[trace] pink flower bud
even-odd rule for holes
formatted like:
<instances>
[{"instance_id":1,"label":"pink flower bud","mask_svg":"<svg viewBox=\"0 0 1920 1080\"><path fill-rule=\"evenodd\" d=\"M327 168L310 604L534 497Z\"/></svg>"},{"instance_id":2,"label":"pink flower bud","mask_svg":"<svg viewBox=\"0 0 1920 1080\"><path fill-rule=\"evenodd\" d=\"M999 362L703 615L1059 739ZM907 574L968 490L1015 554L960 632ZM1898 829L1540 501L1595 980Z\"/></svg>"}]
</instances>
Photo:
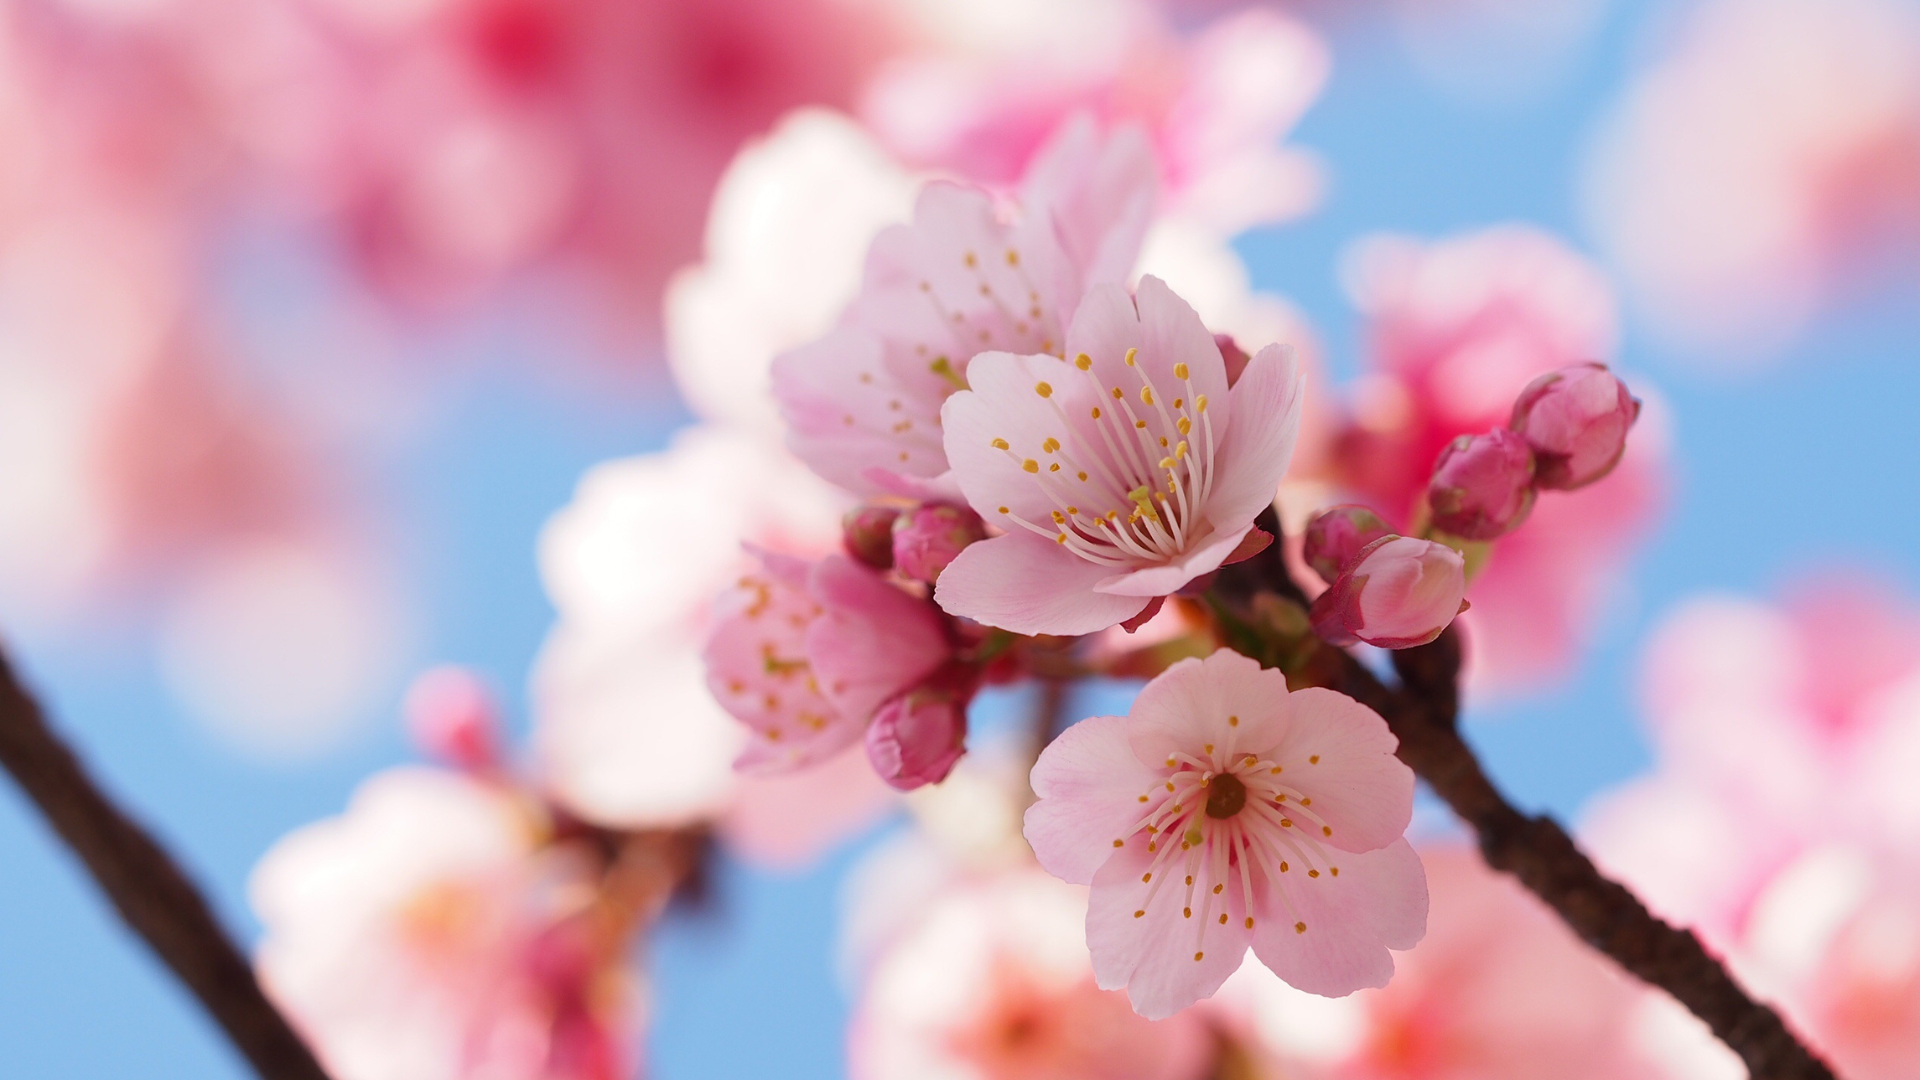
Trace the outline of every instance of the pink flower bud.
<instances>
[{"instance_id":1,"label":"pink flower bud","mask_svg":"<svg viewBox=\"0 0 1920 1080\"><path fill-rule=\"evenodd\" d=\"M965 699L943 690L916 689L893 698L877 709L866 732L865 743L870 762L884 781L898 790L910 790L943 780L963 754L967 727Z\"/></svg>"},{"instance_id":2,"label":"pink flower bud","mask_svg":"<svg viewBox=\"0 0 1920 1080\"><path fill-rule=\"evenodd\" d=\"M403 717L412 740L422 753L470 772L491 772L498 768L501 762L498 706L488 685L470 669L446 664L424 672L415 679L403 698Z\"/></svg>"},{"instance_id":3,"label":"pink flower bud","mask_svg":"<svg viewBox=\"0 0 1920 1080\"><path fill-rule=\"evenodd\" d=\"M1392 533L1391 528L1368 507L1352 504L1333 506L1321 512L1312 519L1305 530L1303 558L1325 582L1332 583L1350 560L1369 544Z\"/></svg>"},{"instance_id":4,"label":"pink flower bud","mask_svg":"<svg viewBox=\"0 0 1920 1080\"><path fill-rule=\"evenodd\" d=\"M901 512L895 507L869 504L861 506L847 512L842 518L842 541L846 553L857 561L878 570L890 569L894 562L892 529Z\"/></svg>"},{"instance_id":5,"label":"pink flower bud","mask_svg":"<svg viewBox=\"0 0 1920 1080\"><path fill-rule=\"evenodd\" d=\"M1535 485L1541 489L1573 490L1597 481L1612 470L1624 452L1627 432L1639 415L1640 403L1603 364L1589 363L1566 367L1537 378L1524 389L1516 401L1510 426L1532 447L1536 458Z\"/></svg>"},{"instance_id":6,"label":"pink flower bud","mask_svg":"<svg viewBox=\"0 0 1920 1080\"><path fill-rule=\"evenodd\" d=\"M1221 353L1225 367L1227 384L1230 388L1236 383L1251 359L1250 355L1238 345L1230 335L1216 333L1213 338Z\"/></svg>"},{"instance_id":7,"label":"pink flower bud","mask_svg":"<svg viewBox=\"0 0 1920 1080\"><path fill-rule=\"evenodd\" d=\"M1508 429L1498 428L1476 436L1461 435L1441 451L1427 491L1433 524L1442 531L1467 540L1492 540L1519 526L1531 510L1535 495L1533 488L1534 456L1526 441Z\"/></svg>"},{"instance_id":8,"label":"pink flower bud","mask_svg":"<svg viewBox=\"0 0 1920 1080\"><path fill-rule=\"evenodd\" d=\"M1310 613L1316 633L1333 645L1347 645L1361 641L1388 649L1409 648L1435 640L1465 607L1465 559L1456 550L1433 541L1390 535L1368 545L1313 604Z\"/></svg>"},{"instance_id":9,"label":"pink flower bud","mask_svg":"<svg viewBox=\"0 0 1920 1080\"><path fill-rule=\"evenodd\" d=\"M970 509L942 504L925 504L897 518L893 524L892 556L895 567L905 576L932 584L965 546L986 538L981 517Z\"/></svg>"}]
</instances>

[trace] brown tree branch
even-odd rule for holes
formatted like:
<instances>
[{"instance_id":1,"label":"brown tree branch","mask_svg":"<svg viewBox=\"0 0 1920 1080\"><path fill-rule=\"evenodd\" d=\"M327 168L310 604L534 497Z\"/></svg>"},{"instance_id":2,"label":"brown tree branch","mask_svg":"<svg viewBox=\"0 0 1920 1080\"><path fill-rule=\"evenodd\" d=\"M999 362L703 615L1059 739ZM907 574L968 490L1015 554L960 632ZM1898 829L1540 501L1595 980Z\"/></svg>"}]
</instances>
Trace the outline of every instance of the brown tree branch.
<instances>
[{"instance_id":1,"label":"brown tree branch","mask_svg":"<svg viewBox=\"0 0 1920 1080\"><path fill-rule=\"evenodd\" d=\"M327 1080L326 1074L308 1048L262 992L248 959L224 932L205 899L165 850L96 786L75 756L48 727L39 705L20 684L4 655L0 655L0 761L66 844L80 858L127 925L137 932L206 1008L259 1075L267 1080Z\"/></svg>"},{"instance_id":2,"label":"brown tree branch","mask_svg":"<svg viewBox=\"0 0 1920 1080\"><path fill-rule=\"evenodd\" d=\"M1398 754L1475 832L1488 865L1513 875L1553 909L1582 939L1642 980L1666 991L1697 1016L1745 1062L1752 1080L1835 1080L1832 1071L1790 1031L1774 1009L1750 997L1691 930L1675 927L1653 915L1629 889L1603 875L1552 817L1523 814L1495 787L1457 730L1461 649L1457 629L1450 629L1432 644L1392 654L1401 686L1389 687L1343 649L1322 648L1318 670L1331 670L1334 686L1379 712L1399 738ZM1303 604L1305 598L1289 574L1276 542L1268 552L1230 569L1239 573L1220 580L1221 589L1243 596L1261 587ZM1278 518L1269 511L1259 524L1278 535Z\"/></svg>"}]
</instances>

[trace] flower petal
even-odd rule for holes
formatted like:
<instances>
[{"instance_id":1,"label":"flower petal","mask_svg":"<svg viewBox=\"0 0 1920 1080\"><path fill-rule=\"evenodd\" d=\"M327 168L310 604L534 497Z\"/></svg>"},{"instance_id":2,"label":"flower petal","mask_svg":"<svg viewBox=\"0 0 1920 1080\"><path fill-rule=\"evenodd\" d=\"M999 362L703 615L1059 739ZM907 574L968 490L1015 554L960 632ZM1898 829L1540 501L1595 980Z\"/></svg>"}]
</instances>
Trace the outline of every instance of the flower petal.
<instances>
[{"instance_id":1,"label":"flower petal","mask_svg":"<svg viewBox=\"0 0 1920 1080\"><path fill-rule=\"evenodd\" d=\"M945 450L958 482L971 505L987 522L1013 530L1019 529L999 509L1034 523L1050 523L1056 507L1040 477L1045 441L1064 432L1064 426L1050 401L1035 391L1039 385L1070 387L1065 377L1070 371L1056 357L985 353L975 357L969 369L970 389L950 396L941 411ZM1034 471L1023 467L1031 459Z\"/></svg>"},{"instance_id":2,"label":"flower petal","mask_svg":"<svg viewBox=\"0 0 1920 1080\"><path fill-rule=\"evenodd\" d=\"M1168 881L1147 901L1153 883L1142 880L1154 860L1143 844L1131 843L1116 852L1095 876L1089 896L1087 938L1098 985L1105 990L1125 986L1136 1012L1150 1019L1162 1019L1214 993L1243 962L1252 933L1245 926L1246 913L1236 877L1230 875L1220 895L1213 895L1208 858L1198 861L1191 890L1178 879ZM1177 861L1165 873L1184 873Z\"/></svg>"},{"instance_id":3,"label":"flower petal","mask_svg":"<svg viewBox=\"0 0 1920 1080\"><path fill-rule=\"evenodd\" d=\"M1022 529L970 545L940 575L934 599L947 612L1019 634L1084 635L1113 626L1138 613L1147 605L1145 598L1096 593L1093 586L1110 575L1110 570L1075 556L1060 545Z\"/></svg>"},{"instance_id":4,"label":"flower petal","mask_svg":"<svg viewBox=\"0 0 1920 1080\"><path fill-rule=\"evenodd\" d=\"M1372 851L1400 839L1410 822L1414 779L1412 771L1395 756L1398 741L1379 714L1348 696L1323 688L1311 687L1289 694L1286 731L1271 753L1286 768L1285 781L1312 800L1312 810L1333 829L1323 842L1344 851Z\"/></svg>"},{"instance_id":5,"label":"flower petal","mask_svg":"<svg viewBox=\"0 0 1920 1080\"><path fill-rule=\"evenodd\" d=\"M1137 760L1128 741L1125 717L1097 716L1073 724L1045 748L1031 773L1031 783L1038 800L1026 811L1024 833L1043 869L1073 884L1090 884L1098 870L1115 852L1112 841L1133 836L1132 827L1152 804L1142 805L1137 798L1154 787L1160 775Z\"/></svg>"},{"instance_id":6,"label":"flower petal","mask_svg":"<svg viewBox=\"0 0 1920 1080\"><path fill-rule=\"evenodd\" d=\"M1361 988L1386 986L1395 967L1388 949L1411 949L1425 934L1428 900L1425 871L1412 847L1403 839L1377 851L1340 857L1338 876L1326 872L1313 879L1297 872L1286 875L1285 899L1276 896L1269 878L1262 877L1254 890L1257 925L1251 939L1256 956L1291 986L1312 993L1338 998Z\"/></svg>"},{"instance_id":7,"label":"flower petal","mask_svg":"<svg viewBox=\"0 0 1920 1080\"><path fill-rule=\"evenodd\" d=\"M1220 649L1204 659L1183 659L1144 687L1131 709L1131 744L1140 762L1150 767L1160 765L1173 753L1213 753L1221 763L1248 752L1267 757L1286 733L1291 710L1284 676L1278 670L1264 669L1255 661L1229 649Z\"/></svg>"},{"instance_id":8,"label":"flower petal","mask_svg":"<svg viewBox=\"0 0 1920 1080\"><path fill-rule=\"evenodd\" d=\"M1217 344L1193 309L1157 276L1143 276L1133 297L1117 286L1094 286L1081 302L1067 336L1066 354L1070 359L1084 353L1092 360L1091 371L1102 386L1120 389L1130 409L1153 409L1136 396L1148 379L1170 407L1174 398L1206 396L1216 432L1230 425L1232 413L1224 363ZM1133 367L1125 363L1129 350L1137 350ZM1177 366L1188 371L1185 381L1175 375Z\"/></svg>"},{"instance_id":9,"label":"flower petal","mask_svg":"<svg viewBox=\"0 0 1920 1080\"><path fill-rule=\"evenodd\" d=\"M1173 562L1108 577L1094 587L1098 592L1152 598L1170 595L1202 575L1217 569L1236 548L1253 526L1249 523L1236 531L1216 535Z\"/></svg>"},{"instance_id":10,"label":"flower petal","mask_svg":"<svg viewBox=\"0 0 1920 1080\"><path fill-rule=\"evenodd\" d=\"M942 625L930 605L892 585L885 578L837 553L821 560L813 569L808 589L825 611L806 632L806 654L822 692L841 714L863 726L882 702L915 684L944 663L950 654Z\"/></svg>"},{"instance_id":11,"label":"flower petal","mask_svg":"<svg viewBox=\"0 0 1920 1080\"><path fill-rule=\"evenodd\" d=\"M835 330L819 340L775 357L772 368L773 389L789 427L788 447L822 477L862 496L881 494L883 490L867 476L869 469L882 468L909 476L934 477L947 471L939 418L941 392L903 386L888 369L881 339L861 329L849 327Z\"/></svg>"},{"instance_id":12,"label":"flower petal","mask_svg":"<svg viewBox=\"0 0 1920 1080\"><path fill-rule=\"evenodd\" d=\"M1280 480L1285 475L1301 425L1304 381L1292 346L1270 344L1255 354L1230 393L1232 421L1224 436L1218 458L1218 479L1208 496L1206 514L1216 528L1233 529L1250 522L1274 500Z\"/></svg>"}]
</instances>

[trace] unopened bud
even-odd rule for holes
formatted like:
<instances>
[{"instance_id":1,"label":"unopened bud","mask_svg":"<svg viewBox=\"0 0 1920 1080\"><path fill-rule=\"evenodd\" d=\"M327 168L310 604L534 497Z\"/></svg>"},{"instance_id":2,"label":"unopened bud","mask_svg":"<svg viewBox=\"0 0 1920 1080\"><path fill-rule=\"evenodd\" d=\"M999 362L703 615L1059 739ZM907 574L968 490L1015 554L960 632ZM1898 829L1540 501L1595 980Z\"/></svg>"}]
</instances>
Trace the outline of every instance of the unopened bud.
<instances>
[{"instance_id":1,"label":"unopened bud","mask_svg":"<svg viewBox=\"0 0 1920 1080\"><path fill-rule=\"evenodd\" d=\"M1229 334L1215 334L1214 338L1223 358L1228 386L1232 387L1236 383L1252 358Z\"/></svg>"},{"instance_id":2,"label":"unopened bud","mask_svg":"<svg viewBox=\"0 0 1920 1080\"><path fill-rule=\"evenodd\" d=\"M894 566L905 576L931 584L966 546L985 538L985 531L981 517L970 509L942 504L925 504L899 516L893 523L892 558Z\"/></svg>"},{"instance_id":3,"label":"unopened bud","mask_svg":"<svg viewBox=\"0 0 1920 1080\"><path fill-rule=\"evenodd\" d=\"M446 665L425 671L412 682L403 699L403 717L412 741L424 753L440 761L471 772L491 772L499 767L501 758L499 709L490 688L478 675L465 667Z\"/></svg>"},{"instance_id":4,"label":"unopened bud","mask_svg":"<svg viewBox=\"0 0 1920 1080\"><path fill-rule=\"evenodd\" d=\"M1392 533L1391 528L1371 509L1357 504L1343 504L1323 510L1309 522L1303 537L1303 558L1325 582L1332 583L1348 562L1369 544Z\"/></svg>"},{"instance_id":5,"label":"unopened bud","mask_svg":"<svg viewBox=\"0 0 1920 1080\"><path fill-rule=\"evenodd\" d=\"M967 727L965 699L945 691L921 689L907 692L886 702L875 713L866 731L865 746L871 763L884 782L899 790L910 790L943 780L963 754Z\"/></svg>"},{"instance_id":6,"label":"unopened bud","mask_svg":"<svg viewBox=\"0 0 1920 1080\"><path fill-rule=\"evenodd\" d=\"M1535 484L1541 489L1572 490L1591 484L1611 472L1623 454L1628 430L1639 416L1640 404L1603 364L1589 363L1563 368L1537 378L1524 389L1516 401L1510 427L1528 442L1536 457Z\"/></svg>"},{"instance_id":7,"label":"unopened bud","mask_svg":"<svg viewBox=\"0 0 1920 1080\"><path fill-rule=\"evenodd\" d=\"M895 507L867 504L848 511L842 518L842 541L847 554L859 562L878 570L890 569L894 562L892 529L901 512Z\"/></svg>"},{"instance_id":8,"label":"unopened bud","mask_svg":"<svg viewBox=\"0 0 1920 1080\"><path fill-rule=\"evenodd\" d=\"M1498 428L1479 435L1458 437L1440 453L1427 491L1433 526L1461 539L1481 541L1494 539L1519 526L1531 510L1535 496L1533 486L1534 456L1526 441L1510 430Z\"/></svg>"},{"instance_id":9,"label":"unopened bud","mask_svg":"<svg viewBox=\"0 0 1920 1080\"><path fill-rule=\"evenodd\" d=\"M1465 607L1465 561L1459 552L1442 544L1418 538L1392 536L1376 540L1360 553L1325 593L1314 601L1310 614L1316 633L1330 643L1340 646L1363 642L1390 649L1404 649L1435 640Z\"/></svg>"}]
</instances>

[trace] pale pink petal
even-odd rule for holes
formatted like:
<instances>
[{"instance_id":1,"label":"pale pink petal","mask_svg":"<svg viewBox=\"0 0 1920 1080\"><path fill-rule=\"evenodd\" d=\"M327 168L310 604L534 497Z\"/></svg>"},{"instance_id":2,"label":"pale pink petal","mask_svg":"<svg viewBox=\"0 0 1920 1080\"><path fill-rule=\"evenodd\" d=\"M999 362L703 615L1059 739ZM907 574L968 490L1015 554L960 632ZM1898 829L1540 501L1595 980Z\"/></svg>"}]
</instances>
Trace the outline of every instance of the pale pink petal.
<instances>
[{"instance_id":1,"label":"pale pink petal","mask_svg":"<svg viewBox=\"0 0 1920 1080\"><path fill-rule=\"evenodd\" d=\"M1378 713L1351 698L1324 688L1308 687L1287 696L1286 732L1270 754L1285 770L1284 779L1312 801L1310 809L1333 830L1322 842L1344 851L1372 851L1400 839L1410 821L1414 774L1395 755L1398 741Z\"/></svg>"},{"instance_id":2,"label":"pale pink petal","mask_svg":"<svg viewBox=\"0 0 1920 1080\"><path fill-rule=\"evenodd\" d=\"M1022 184L1022 201L1037 216L1044 217L1071 263L1082 270L1081 287L1099 283L1123 283L1132 271L1155 206L1159 168L1144 132L1133 126L1121 126L1103 139L1091 117L1081 113L1068 121L1050 143L1037 153Z\"/></svg>"},{"instance_id":3,"label":"pale pink petal","mask_svg":"<svg viewBox=\"0 0 1920 1080\"><path fill-rule=\"evenodd\" d=\"M1088 884L1115 850L1099 843L1097 838L1121 839L1132 834L1144 808L1137 797L1155 787L1159 774L1140 763L1129 742L1126 717L1100 716L1080 720L1057 737L1032 770L1031 782L1037 801L1026 811L1024 833L1043 869L1073 884Z\"/></svg>"},{"instance_id":4,"label":"pale pink petal","mask_svg":"<svg viewBox=\"0 0 1920 1080\"><path fill-rule=\"evenodd\" d=\"M1095 585L1096 591L1115 595L1151 598L1171 595L1198 577L1216 570L1238 546L1252 528L1250 523L1235 531L1224 533L1206 541L1172 562L1125 573L1112 575Z\"/></svg>"},{"instance_id":5,"label":"pale pink petal","mask_svg":"<svg viewBox=\"0 0 1920 1080\"><path fill-rule=\"evenodd\" d=\"M1380 850L1338 857L1339 874L1322 873L1317 879L1289 874L1283 902L1264 876L1255 897L1256 926L1251 939L1256 956L1288 983L1301 990L1336 998L1361 988L1386 986L1394 971L1394 961L1388 950L1413 948L1425 933L1428 899L1424 869L1410 845L1403 838Z\"/></svg>"},{"instance_id":6,"label":"pale pink petal","mask_svg":"<svg viewBox=\"0 0 1920 1080\"><path fill-rule=\"evenodd\" d=\"M1195 870L1191 891L1179 880L1170 880L1147 901L1153 883L1142 881L1154 858L1141 843L1132 840L1099 870L1091 887L1087 921L1088 945L1101 989L1125 988L1137 1013L1150 1019L1163 1019L1213 994L1242 963L1253 932L1246 927L1247 915L1237 877L1229 874L1219 895L1212 893L1216 882L1204 861Z\"/></svg>"},{"instance_id":7,"label":"pale pink petal","mask_svg":"<svg viewBox=\"0 0 1920 1080\"><path fill-rule=\"evenodd\" d=\"M941 411L945 450L959 485L970 503L988 523L1014 531L1021 528L1007 519L1009 514L1030 522L1051 524L1055 503L1025 464L1031 460L1036 471L1054 464L1042 448L1044 440L1061 434L1065 427L1055 405L1035 391L1042 384L1065 395L1076 388L1066 377L1073 373L1055 357L988 353L975 357L968 371L972 389L951 395Z\"/></svg>"},{"instance_id":8,"label":"pale pink petal","mask_svg":"<svg viewBox=\"0 0 1920 1080\"><path fill-rule=\"evenodd\" d=\"M1220 444L1218 479L1211 490L1207 505L1208 518L1216 527L1230 529L1251 520L1273 502L1280 480L1286 473L1300 429L1303 400L1303 376L1291 345L1268 345L1255 354L1230 393L1232 422Z\"/></svg>"},{"instance_id":9,"label":"pale pink petal","mask_svg":"<svg viewBox=\"0 0 1920 1080\"><path fill-rule=\"evenodd\" d=\"M914 392L902 386L885 365L882 342L868 331L843 327L810 344L777 356L772 367L773 388L789 426L788 447L822 477L861 496L883 493L867 472L881 466L895 473L919 477L937 477L946 471L938 414L941 395Z\"/></svg>"},{"instance_id":10,"label":"pale pink petal","mask_svg":"<svg viewBox=\"0 0 1920 1080\"><path fill-rule=\"evenodd\" d=\"M806 639L809 628L820 615L820 607L807 593L778 576L788 560L777 557L765 561L766 572L744 578L740 586L721 600L721 610L704 651L708 687L721 706L755 733L737 765L743 769L775 769L799 767L818 762L858 740L862 724L845 716L824 696L810 669Z\"/></svg>"},{"instance_id":11,"label":"pale pink petal","mask_svg":"<svg viewBox=\"0 0 1920 1080\"><path fill-rule=\"evenodd\" d=\"M1191 754L1217 744L1226 758L1248 753L1270 757L1288 730L1293 712L1284 676L1278 670L1262 669L1257 662L1230 649L1220 649L1204 659L1185 659L1173 665L1144 688L1133 705L1131 745L1138 759L1147 766L1158 766L1174 753Z\"/></svg>"},{"instance_id":12,"label":"pale pink petal","mask_svg":"<svg viewBox=\"0 0 1920 1080\"><path fill-rule=\"evenodd\" d=\"M1145 413L1154 410L1136 395L1143 378L1151 381L1164 406L1172 407L1173 398L1206 397L1216 433L1232 423L1224 361L1213 338L1192 307L1157 277L1143 275L1133 297L1117 286L1094 286L1081 302L1067 336L1066 357L1073 358L1085 353L1092 361L1092 373L1102 386L1123 389L1120 407ZM1189 375L1185 381L1175 376L1176 365L1184 365ZM1133 368L1127 365L1129 350L1135 350Z\"/></svg>"},{"instance_id":13,"label":"pale pink petal","mask_svg":"<svg viewBox=\"0 0 1920 1080\"><path fill-rule=\"evenodd\" d=\"M939 605L951 614L1022 634L1082 635L1105 629L1138 614L1146 605L1146 599L1094 592L1094 585L1110 576L1109 569L1079 558L1052 541L1022 530L968 546L942 574L934 595Z\"/></svg>"},{"instance_id":14,"label":"pale pink petal","mask_svg":"<svg viewBox=\"0 0 1920 1080\"><path fill-rule=\"evenodd\" d=\"M809 590L824 611L805 633L805 653L820 688L839 713L862 727L881 702L914 685L945 662L951 651L936 612L928 603L900 589L875 572L837 553L821 560L812 571Z\"/></svg>"}]
</instances>

